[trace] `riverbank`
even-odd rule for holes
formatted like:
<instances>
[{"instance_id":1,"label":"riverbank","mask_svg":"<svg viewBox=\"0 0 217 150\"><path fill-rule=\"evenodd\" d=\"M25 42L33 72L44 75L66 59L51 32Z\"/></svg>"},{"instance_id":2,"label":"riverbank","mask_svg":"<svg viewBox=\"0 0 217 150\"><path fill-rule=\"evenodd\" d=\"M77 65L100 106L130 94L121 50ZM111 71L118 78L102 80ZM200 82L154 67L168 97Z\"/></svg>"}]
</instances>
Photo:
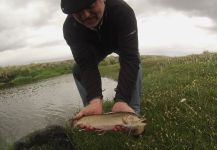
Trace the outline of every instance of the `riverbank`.
<instances>
[{"instance_id":1,"label":"riverbank","mask_svg":"<svg viewBox=\"0 0 217 150\"><path fill-rule=\"evenodd\" d=\"M84 132L72 131L71 138L75 141L77 149L86 150L108 150L106 149L118 150L122 149L129 150L160 149L217 149L217 66L217 53L205 53L200 55L194 55L182 57L147 56L142 56L141 63L143 71L141 113L143 115L148 119L148 125L145 133L140 137L135 138L121 133L109 133L100 136L94 133L88 133ZM114 60L114 63L100 66L100 71L102 75L115 79L118 77L118 72L119 66ZM104 104L108 111L112 104L110 102Z\"/></svg>"},{"instance_id":2,"label":"riverbank","mask_svg":"<svg viewBox=\"0 0 217 150\"><path fill-rule=\"evenodd\" d=\"M74 61L72 60L65 60L67 61L52 62L48 63L44 63L32 64L20 66L16 66L0 67L0 89L2 89L32 83L46 79L53 77L59 76L65 74L72 73L72 68ZM118 60L118 59L112 56L106 59L102 62L100 64L101 68L103 68L103 66L110 66L111 71L115 69L116 68L112 67L113 64L117 64Z\"/></svg>"},{"instance_id":3,"label":"riverbank","mask_svg":"<svg viewBox=\"0 0 217 150\"><path fill-rule=\"evenodd\" d=\"M36 82L45 79L57 76L64 74L70 73L71 71L72 63L74 63L70 60L66 61L49 63L35 64L34 64L19 66L12 66L8 67L0 68L0 89L17 86L27 84Z\"/></svg>"}]
</instances>

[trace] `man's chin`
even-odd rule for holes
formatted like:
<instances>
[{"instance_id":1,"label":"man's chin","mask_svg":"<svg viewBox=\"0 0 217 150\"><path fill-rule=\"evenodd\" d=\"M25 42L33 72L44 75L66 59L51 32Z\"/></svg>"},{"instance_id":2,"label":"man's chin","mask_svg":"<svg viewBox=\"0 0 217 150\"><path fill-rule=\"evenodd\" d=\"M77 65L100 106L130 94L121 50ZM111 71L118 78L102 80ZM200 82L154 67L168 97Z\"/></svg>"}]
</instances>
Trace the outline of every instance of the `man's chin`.
<instances>
[{"instance_id":1,"label":"man's chin","mask_svg":"<svg viewBox=\"0 0 217 150\"><path fill-rule=\"evenodd\" d=\"M94 28L98 25L96 24L84 24L85 27L90 28Z\"/></svg>"},{"instance_id":2,"label":"man's chin","mask_svg":"<svg viewBox=\"0 0 217 150\"><path fill-rule=\"evenodd\" d=\"M83 23L83 25L89 28L93 28L97 26L99 22L97 21L87 21Z\"/></svg>"}]
</instances>

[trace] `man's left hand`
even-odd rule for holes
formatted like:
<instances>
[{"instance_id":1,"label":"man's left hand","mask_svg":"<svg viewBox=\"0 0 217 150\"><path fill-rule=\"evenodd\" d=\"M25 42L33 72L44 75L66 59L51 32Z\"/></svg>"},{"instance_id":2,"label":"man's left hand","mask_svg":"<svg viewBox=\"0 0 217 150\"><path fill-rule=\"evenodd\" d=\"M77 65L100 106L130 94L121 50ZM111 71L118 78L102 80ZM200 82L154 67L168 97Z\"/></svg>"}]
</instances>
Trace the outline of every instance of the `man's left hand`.
<instances>
[{"instance_id":1,"label":"man's left hand","mask_svg":"<svg viewBox=\"0 0 217 150\"><path fill-rule=\"evenodd\" d=\"M112 112L131 112L135 113L135 111L125 102L118 102L114 103L114 104L112 108Z\"/></svg>"}]
</instances>

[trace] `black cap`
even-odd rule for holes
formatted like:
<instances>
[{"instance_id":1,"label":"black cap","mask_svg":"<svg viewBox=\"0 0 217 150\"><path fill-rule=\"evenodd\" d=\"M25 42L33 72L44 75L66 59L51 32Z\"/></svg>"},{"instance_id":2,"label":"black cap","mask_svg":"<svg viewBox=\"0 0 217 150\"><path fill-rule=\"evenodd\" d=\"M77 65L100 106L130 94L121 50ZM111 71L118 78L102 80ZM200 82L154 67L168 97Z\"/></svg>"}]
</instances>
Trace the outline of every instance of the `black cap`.
<instances>
[{"instance_id":1,"label":"black cap","mask_svg":"<svg viewBox=\"0 0 217 150\"><path fill-rule=\"evenodd\" d=\"M66 14L70 14L75 13L83 9L88 7L89 6L94 2L97 0L61 0L61 7L62 11Z\"/></svg>"}]
</instances>

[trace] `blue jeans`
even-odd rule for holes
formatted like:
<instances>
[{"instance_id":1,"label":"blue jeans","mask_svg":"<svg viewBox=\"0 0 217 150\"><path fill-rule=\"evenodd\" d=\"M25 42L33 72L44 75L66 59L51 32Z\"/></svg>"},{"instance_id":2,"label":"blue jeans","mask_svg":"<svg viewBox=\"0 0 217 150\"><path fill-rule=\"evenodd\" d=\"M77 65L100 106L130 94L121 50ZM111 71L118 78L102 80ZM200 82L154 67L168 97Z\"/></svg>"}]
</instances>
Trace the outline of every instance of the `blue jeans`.
<instances>
[{"instance_id":1,"label":"blue jeans","mask_svg":"<svg viewBox=\"0 0 217 150\"><path fill-rule=\"evenodd\" d=\"M140 99L141 87L142 73L141 64L139 67L138 77L137 75L136 85L133 91L131 100L129 104L130 107L134 109L134 110L138 115L140 112ZM86 97L87 93L86 90L82 84L80 77L80 69L78 65L76 64L74 64L73 69L73 73L74 79L80 95L83 102L83 105L85 106L89 105L88 104Z\"/></svg>"}]
</instances>

